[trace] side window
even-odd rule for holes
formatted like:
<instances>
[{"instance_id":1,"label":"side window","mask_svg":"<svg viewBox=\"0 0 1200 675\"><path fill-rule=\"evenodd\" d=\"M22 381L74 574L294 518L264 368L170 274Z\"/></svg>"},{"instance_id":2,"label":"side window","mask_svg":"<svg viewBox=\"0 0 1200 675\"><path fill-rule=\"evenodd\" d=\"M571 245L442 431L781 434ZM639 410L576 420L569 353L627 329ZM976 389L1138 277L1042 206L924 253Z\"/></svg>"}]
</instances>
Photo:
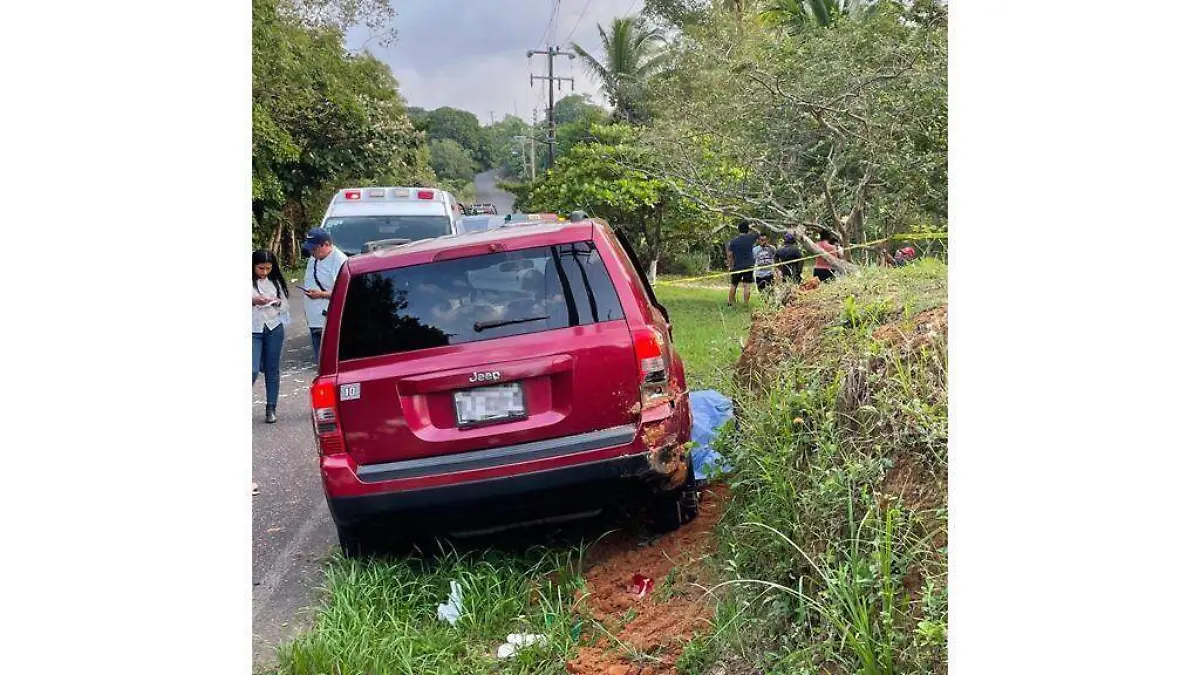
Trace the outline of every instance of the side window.
<instances>
[{"instance_id":1,"label":"side window","mask_svg":"<svg viewBox=\"0 0 1200 675\"><path fill-rule=\"evenodd\" d=\"M559 245L556 249L555 263L569 293L568 305L573 305L580 318L575 323L586 324L624 318L619 299L599 253L591 242Z\"/></svg>"},{"instance_id":2,"label":"side window","mask_svg":"<svg viewBox=\"0 0 1200 675\"><path fill-rule=\"evenodd\" d=\"M612 230L620 246L617 251L618 255L623 254L629 261L644 292L652 305L662 313L664 319L669 322L670 318L667 310L657 299L653 289L632 247L624 235L619 229L613 228Z\"/></svg>"}]
</instances>

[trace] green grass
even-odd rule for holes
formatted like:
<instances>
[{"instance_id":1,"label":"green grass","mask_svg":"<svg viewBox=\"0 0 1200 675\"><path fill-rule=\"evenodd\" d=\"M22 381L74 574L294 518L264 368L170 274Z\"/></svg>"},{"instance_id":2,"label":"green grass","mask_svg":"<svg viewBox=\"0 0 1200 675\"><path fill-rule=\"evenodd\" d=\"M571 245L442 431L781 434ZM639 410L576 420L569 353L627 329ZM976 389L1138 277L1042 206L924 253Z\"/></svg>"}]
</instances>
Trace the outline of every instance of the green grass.
<instances>
[{"instance_id":1,"label":"green grass","mask_svg":"<svg viewBox=\"0 0 1200 675\"><path fill-rule=\"evenodd\" d=\"M857 277L837 281L798 300L820 306L828 317L820 348L786 362L755 388L733 388L741 412L736 428L718 438L718 447L737 468L730 481L732 499L717 532L728 585L721 588L721 615L733 617L710 636L697 640L680 672L700 674L713 659L740 660L766 672L895 674L946 671L946 553L941 547L947 527L944 484L933 489L941 492L941 506L920 505L882 497L882 481L899 456L906 456L939 481L947 474L946 350L941 346L903 352L873 340L875 328L945 303L945 265L931 261L900 270L869 269ZM902 583L912 573L923 583L911 594Z\"/></svg>"},{"instance_id":2,"label":"green grass","mask_svg":"<svg viewBox=\"0 0 1200 675\"><path fill-rule=\"evenodd\" d=\"M579 572L583 547L550 549L536 547L522 554L487 551L461 555L450 550L432 560L378 558L365 562L336 557L327 567L323 602L316 613L313 627L279 649L278 672L291 674L354 673L449 673L561 673L587 619L574 608L574 591L584 588ZM513 659L497 661L496 650L510 633L532 633L546 636L545 644L522 648ZM453 625L436 617L436 606L447 601L451 580L458 580L463 589L463 616Z\"/></svg>"},{"instance_id":3,"label":"green grass","mask_svg":"<svg viewBox=\"0 0 1200 675\"><path fill-rule=\"evenodd\" d=\"M732 308L726 306L727 291L700 287L678 286L657 286L654 291L661 303L666 306L671 320L674 346L682 355L686 367L689 389L696 390L711 388L727 392L732 385L731 367L740 354L749 324L752 308L762 308L764 303L757 293L752 296L750 308L740 302Z\"/></svg>"}]
</instances>

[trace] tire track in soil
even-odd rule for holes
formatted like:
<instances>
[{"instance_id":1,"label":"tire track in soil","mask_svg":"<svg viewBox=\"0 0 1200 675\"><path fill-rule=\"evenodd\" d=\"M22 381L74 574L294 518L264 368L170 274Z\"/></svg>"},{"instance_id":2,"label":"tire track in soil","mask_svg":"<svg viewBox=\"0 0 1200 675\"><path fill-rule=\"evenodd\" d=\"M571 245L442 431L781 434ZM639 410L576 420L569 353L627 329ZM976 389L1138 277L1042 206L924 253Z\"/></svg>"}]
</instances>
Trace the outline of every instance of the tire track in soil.
<instances>
[{"instance_id":1,"label":"tire track in soil","mask_svg":"<svg viewBox=\"0 0 1200 675\"><path fill-rule=\"evenodd\" d=\"M695 520L655 541L641 543L633 533L626 531L611 539L602 540L588 553L588 565L584 575L588 592L581 602L603 627L585 631L584 642L591 644L580 648L578 656L567 664L567 670L574 675L667 675L676 673L674 665L687 643L710 627L715 611L715 600L703 590L713 584L712 573L706 562L717 550L712 530L723 514L728 497L727 486L718 484L705 487L700 513ZM654 591L640 599L627 589L635 572L655 579Z\"/></svg>"}]
</instances>

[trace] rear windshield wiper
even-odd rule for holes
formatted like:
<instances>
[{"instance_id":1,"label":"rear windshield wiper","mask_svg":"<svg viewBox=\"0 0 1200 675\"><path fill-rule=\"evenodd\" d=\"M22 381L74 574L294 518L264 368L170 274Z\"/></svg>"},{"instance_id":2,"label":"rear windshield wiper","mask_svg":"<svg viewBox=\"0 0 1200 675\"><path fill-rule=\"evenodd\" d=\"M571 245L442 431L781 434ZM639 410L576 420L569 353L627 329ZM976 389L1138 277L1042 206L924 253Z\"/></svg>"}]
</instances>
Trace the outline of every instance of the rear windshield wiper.
<instances>
[{"instance_id":1,"label":"rear windshield wiper","mask_svg":"<svg viewBox=\"0 0 1200 675\"><path fill-rule=\"evenodd\" d=\"M547 316L537 316L518 319L508 319L484 321L474 322L474 331L481 332L485 330L502 326L531 322L535 321L544 320L548 318Z\"/></svg>"}]
</instances>

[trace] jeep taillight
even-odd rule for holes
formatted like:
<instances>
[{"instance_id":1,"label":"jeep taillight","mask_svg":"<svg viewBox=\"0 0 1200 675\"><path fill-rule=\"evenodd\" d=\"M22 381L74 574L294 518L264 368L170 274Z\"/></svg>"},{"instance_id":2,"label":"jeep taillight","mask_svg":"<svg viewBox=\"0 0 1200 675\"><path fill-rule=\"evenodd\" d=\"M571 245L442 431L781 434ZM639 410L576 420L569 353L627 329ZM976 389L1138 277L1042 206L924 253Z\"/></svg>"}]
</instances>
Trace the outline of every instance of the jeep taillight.
<instances>
[{"instance_id":1,"label":"jeep taillight","mask_svg":"<svg viewBox=\"0 0 1200 675\"><path fill-rule=\"evenodd\" d=\"M656 328L646 327L634 331L634 340L635 356L638 362L642 403L645 407L661 402L669 397L665 343L661 334Z\"/></svg>"},{"instance_id":2,"label":"jeep taillight","mask_svg":"<svg viewBox=\"0 0 1200 675\"><path fill-rule=\"evenodd\" d=\"M337 415L337 389L333 378L320 377L315 381L310 391L314 431L321 454L332 454L344 452L344 442Z\"/></svg>"}]
</instances>

